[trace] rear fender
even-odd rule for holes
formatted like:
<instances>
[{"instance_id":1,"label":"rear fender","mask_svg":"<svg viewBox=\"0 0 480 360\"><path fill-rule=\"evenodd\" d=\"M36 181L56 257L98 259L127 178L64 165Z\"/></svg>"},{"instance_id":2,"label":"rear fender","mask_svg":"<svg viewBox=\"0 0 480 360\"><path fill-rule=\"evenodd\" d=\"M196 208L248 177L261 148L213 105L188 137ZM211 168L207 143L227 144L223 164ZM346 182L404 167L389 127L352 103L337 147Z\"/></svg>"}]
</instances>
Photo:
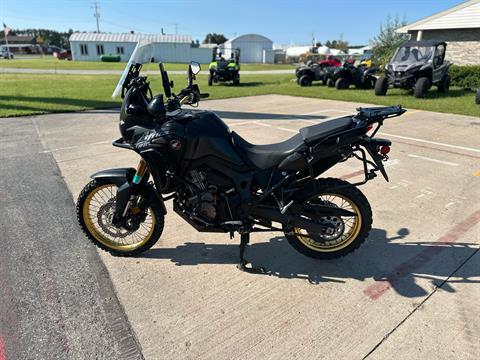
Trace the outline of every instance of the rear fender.
<instances>
[{"instance_id":1,"label":"rear fender","mask_svg":"<svg viewBox=\"0 0 480 360\"><path fill-rule=\"evenodd\" d=\"M388 183L389 179L382 162L384 158L379 152L379 147L384 146L391 146L391 141L387 139L375 139L367 138L370 140L362 142L362 147L363 145L371 157L385 179Z\"/></svg>"}]
</instances>

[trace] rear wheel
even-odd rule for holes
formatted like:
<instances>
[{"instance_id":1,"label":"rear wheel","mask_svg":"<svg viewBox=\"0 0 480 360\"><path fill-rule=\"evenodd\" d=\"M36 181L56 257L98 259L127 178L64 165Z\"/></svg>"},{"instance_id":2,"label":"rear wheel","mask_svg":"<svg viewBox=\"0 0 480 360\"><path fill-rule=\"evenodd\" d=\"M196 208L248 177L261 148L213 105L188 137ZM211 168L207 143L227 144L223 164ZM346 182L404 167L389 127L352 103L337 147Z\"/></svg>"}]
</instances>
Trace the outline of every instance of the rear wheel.
<instances>
[{"instance_id":1,"label":"rear wheel","mask_svg":"<svg viewBox=\"0 0 480 360\"><path fill-rule=\"evenodd\" d=\"M417 79L415 86L414 92L414 96L417 98L425 98L428 90L430 87L430 80L426 77L422 77Z\"/></svg>"},{"instance_id":2,"label":"rear wheel","mask_svg":"<svg viewBox=\"0 0 480 360\"><path fill-rule=\"evenodd\" d=\"M350 85L350 81L346 78L342 77L338 79L337 79L335 83L335 86L337 90L348 89Z\"/></svg>"},{"instance_id":3,"label":"rear wheel","mask_svg":"<svg viewBox=\"0 0 480 360\"><path fill-rule=\"evenodd\" d=\"M368 201L359 189L347 182L339 179L328 178L317 181L317 187L318 193L305 199L304 203L311 205L318 204L338 207L353 212L356 216L347 217L325 216L321 216L316 219L310 219L323 224L331 225L335 231L331 234L326 234L310 233L306 230L298 228L288 229L284 229L285 236L289 243L299 252L309 257L319 259L332 259L344 256L352 252L356 249L366 240L371 229L372 221L372 213Z\"/></svg>"},{"instance_id":4,"label":"rear wheel","mask_svg":"<svg viewBox=\"0 0 480 360\"><path fill-rule=\"evenodd\" d=\"M164 222L164 216L161 210L157 206L151 206L143 210L141 196L137 199L137 203L131 206L126 215L127 219L124 227L117 227L112 224L112 220L115 209L117 186L111 183L104 183L94 180L85 186L78 198L76 210L78 220L82 229L90 240L98 247L114 255L125 256L130 256L137 255L151 248L158 240L162 234Z\"/></svg>"},{"instance_id":5,"label":"rear wheel","mask_svg":"<svg viewBox=\"0 0 480 360\"><path fill-rule=\"evenodd\" d=\"M299 79L299 85L303 87L307 86L311 86L312 84L312 80L311 76L307 75L302 75Z\"/></svg>"},{"instance_id":6,"label":"rear wheel","mask_svg":"<svg viewBox=\"0 0 480 360\"><path fill-rule=\"evenodd\" d=\"M446 74L442 80L442 81L438 86L438 91L443 93L448 92L451 80L450 75Z\"/></svg>"}]
</instances>

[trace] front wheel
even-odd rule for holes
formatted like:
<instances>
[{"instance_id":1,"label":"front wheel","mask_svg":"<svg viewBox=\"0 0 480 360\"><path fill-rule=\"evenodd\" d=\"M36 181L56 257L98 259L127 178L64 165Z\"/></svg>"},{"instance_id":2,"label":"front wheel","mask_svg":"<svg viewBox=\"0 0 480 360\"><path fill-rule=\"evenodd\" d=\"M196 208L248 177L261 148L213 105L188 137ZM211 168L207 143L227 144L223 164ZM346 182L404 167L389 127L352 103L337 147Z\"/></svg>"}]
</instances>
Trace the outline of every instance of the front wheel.
<instances>
[{"instance_id":1,"label":"front wheel","mask_svg":"<svg viewBox=\"0 0 480 360\"><path fill-rule=\"evenodd\" d=\"M328 216L320 216L316 219L311 219L321 224L330 225L334 231L330 234L326 234L310 233L304 229L296 228L284 229L285 236L289 243L298 251L304 255L317 259L332 259L344 256L352 252L356 249L366 240L371 229L372 221L372 211L367 199L359 189L353 185L343 180L330 178L317 181L317 194L309 196L304 200L304 204L314 205L316 204L337 207L348 210L356 214L355 216L346 217Z\"/></svg>"},{"instance_id":2,"label":"front wheel","mask_svg":"<svg viewBox=\"0 0 480 360\"><path fill-rule=\"evenodd\" d=\"M98 180L93 180L84 187L79 196L76 208L78 221L82 229L89 239L98 247L114 255L121 256L132 256L137 255L151 248L158 240L162 234L164 223L164 214L158 207L151 205L145 208L145 200L140 194L127 211L125 223L123 227L117 227L112 224L113 215L115 211L117 185L110 183L99 182Z\"/></svg>"},{"instance_id":3,"label":"front wheel","mask_svg":"<svg viewBox=\"0 0 480 360\"><path fill-rule=\"evenodd\" d=\"M429 78L425 77L421 77L417 79L414 90L414 96L417 98L425 98L428 90L430 87L430 82Z\"/></svg>"},{"instance_id":4,"label":"front wheel","mask_svg":"<svg viewBox=\"0 0 480 360\"><path fill-rule=\"evenodd\" d=\"M375 85L375 89L374 91L376 96L385 96L388 90L388 81L387 77L383 76L380 76L377 80Z\"/></svg>"},{"instance_id":5,"label":"front wheel","mask_svg":"<svg viewBox=\"0 0 480 360\"><path fill-rule=\"evenodd\" d=\"M299 85L303 87L310 86L312 85L312 78L308 75L302 75L299 79Z\"/></svg>"},{"instance_id":6,"label":"front wheel","mask_svg":"<svg viewBox=\"0 0 480 360\"><path fill-rule=\"evenodd\" d=\"M233 83L235 85L239 85L240 83L240 75L238 74L234 76Z\"/></svg>"},{"instance_id":7,"label":"front wheel","mask_svg":"<svg viewBox=\"0 0 480 360\"><path fill-rule=\"evenodd\" d=\"M341 77L336 80L335 85L336 89L339 90L348 89L350 85L350 82L348 78Z\"/></svg>"}]
</instances>

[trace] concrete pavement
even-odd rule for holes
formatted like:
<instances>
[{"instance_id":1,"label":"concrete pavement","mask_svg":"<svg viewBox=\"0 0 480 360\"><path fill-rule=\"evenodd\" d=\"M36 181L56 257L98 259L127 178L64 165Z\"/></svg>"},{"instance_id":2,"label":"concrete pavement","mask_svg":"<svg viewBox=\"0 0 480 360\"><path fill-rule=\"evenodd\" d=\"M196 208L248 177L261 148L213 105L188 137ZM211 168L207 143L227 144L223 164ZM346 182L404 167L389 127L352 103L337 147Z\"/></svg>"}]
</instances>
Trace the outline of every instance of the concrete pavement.
<instances>
[{"instance_id":1,"label":"concrete pavement","mask_svg":"<svg viewBox=\"0 0 480 360\"><path fill-rule=\"evenodd\" d=\"M43 138L39 136L35 118L21 119L0 119L0 276L0 359L143 359L140 348L115 292L108 274L93 245L88 245L77 224L74 203L51 152L45 152Z\"/></svg>"},{"instance_id":2,"label":"concrete pavement","mask_svg":"<svg viewBox=\"0 0 480 360\"><path fill-rule=\"evenodd\" d=\"M314 261L295 252L279 233L255 234L246 256L270 270L270 276L246 274L235 269L238 256L238 237L233 242L224 234L199 234L173 213L169 204L164 233L158 244L140 258L116 258L104 253L100 254L108 270L118 296L147 359L295 359L360 359L366 357L378 359L403 358L476 359L480 357L477 339L480 335L478 306L480 271L478 264L480 240L480 149L478 145L480 118L411 110L404 116L386 121L380 136L391 138L394 142L387 170L392 181L388 184L379 178L361 187L372 205L374 217L373 229L367 242L353 254L336 261ZM75 198L93 171L114 166L134 166L139 159L134 153L111 147L110 142L118 136L116 111L89 111L75 114L56 114L34 118L46 149L42 151L53 155L70 190ZM361 104L283 96L269 95L223 100L206 101L200 106L214 110L235 130L252 143L276 142L294 135L298 128L336 116L352 113ZM349 161L328 172L330 176L342 176L352 182L361 180L359 161Z\"/></svg>"}]
</instances>

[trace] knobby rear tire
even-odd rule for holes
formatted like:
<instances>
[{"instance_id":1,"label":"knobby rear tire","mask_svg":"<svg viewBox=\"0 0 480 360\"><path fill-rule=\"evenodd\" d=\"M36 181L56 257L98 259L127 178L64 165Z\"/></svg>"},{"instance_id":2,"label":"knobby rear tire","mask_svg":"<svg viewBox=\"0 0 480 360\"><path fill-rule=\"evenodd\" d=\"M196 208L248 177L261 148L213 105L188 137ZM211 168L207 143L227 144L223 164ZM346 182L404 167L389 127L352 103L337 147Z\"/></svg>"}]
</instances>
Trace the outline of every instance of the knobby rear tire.
<instances>
[{"instance_id":1,"label":"knobby rear tire","mask_svg":"<svg viewBox=\"0 0 480 360\"><path fill-rule=\"evenodd\" d=\"M81 229L92 243L99 248L115 256L136 256L150 249L160 238L164 227L164 215L162 210L160 207L152 205L150 209L155 217L155 222L153 232L148 240L140 246L131 250L117 250L98 240L95 236L89 229L83 214L85 203L90 193L99 187L107 185L117 186L110 183L97 180L92 180L84 187L78 198L76 206L77 219L78 219Z\"/></svg>"},{"instance_id":2,"label":"knobby rear tire","mask_svg":"<svg viewBox=\"0 0 480 360\"><path fill-rule=\"evenodd\" d=\"M293 231L283 231L287 240L294 249L306 256L317 259L334 259L339 258L351 253L361 246L367 239L372 226L372 211L369 202L362 192L355 186L346 181L334 178L318 179L315 185L318 191L317 195L324 194L338 194L351 200L356 205L361 216L361 222L360 229L356 237L347 246L334 251L328 251L314 250L307 246L299 240ZM302 201L306 201L315 195L312 194Z\"/></svg>"}]
</instances>

